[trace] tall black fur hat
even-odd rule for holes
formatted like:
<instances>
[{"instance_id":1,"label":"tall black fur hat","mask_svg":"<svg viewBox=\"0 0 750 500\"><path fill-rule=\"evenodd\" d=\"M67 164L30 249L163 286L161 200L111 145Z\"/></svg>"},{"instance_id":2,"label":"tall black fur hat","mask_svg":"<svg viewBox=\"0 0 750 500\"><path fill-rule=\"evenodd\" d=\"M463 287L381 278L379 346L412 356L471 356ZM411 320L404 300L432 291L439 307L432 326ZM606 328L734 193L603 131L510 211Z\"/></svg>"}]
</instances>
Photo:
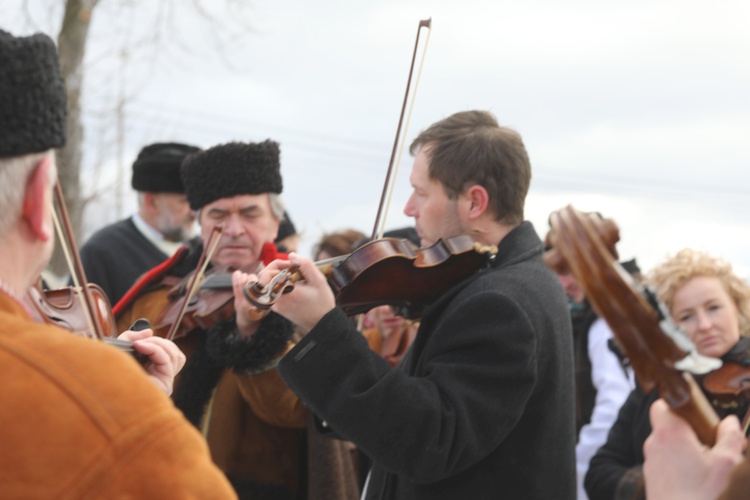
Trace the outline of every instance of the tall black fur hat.
<instances>
[{"instance_id":1,"label":"tall black fur hat","mask_svg":"<svg viewBox=\"0 0 750 500\"><path fill-rule=\"evenodd\" d=\"M181 177L181 166L184 159L190 154L200 151L198 147L177 143L156 143L143 147L133 165L131 184L134 190L144 192L157 192L184 193L185 189Z\"/></svg>"},{"instance_id":2,"label":"tall black fur hat","mask_svg":"<svg viewBox=\"0 0 750 500\"><path fill-rule=\"evenodd\" d=\"M60 68L57 50L54 41L48 36L40 33L26 37L16 37L0 29L0 157L11 157L41 152L64 145L66 137L66 121L67 105L65 87Z\"/></svg>"},{"instance_id":3,"label":"tall black fur hat","mask_svg":"<svg viewBox=\"0 0 750 500\"><path fill-rule=\"evenodd\" d=\"M244 194L281 193L283 188L280 170L280 155L278 143L270 140L258 143L246 143L234 142L216 146L187 157L182 165L182 178L191 208L196 210L218 199Z\"/></svg>"}]
</instances>

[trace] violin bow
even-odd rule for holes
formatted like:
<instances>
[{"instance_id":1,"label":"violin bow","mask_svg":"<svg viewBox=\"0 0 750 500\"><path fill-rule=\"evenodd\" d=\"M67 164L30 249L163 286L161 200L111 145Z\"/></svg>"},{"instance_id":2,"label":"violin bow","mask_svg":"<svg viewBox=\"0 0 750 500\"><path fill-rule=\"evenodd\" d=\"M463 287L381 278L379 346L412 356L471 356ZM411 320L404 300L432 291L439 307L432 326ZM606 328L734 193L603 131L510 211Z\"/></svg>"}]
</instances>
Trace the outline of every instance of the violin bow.
<instances>
[{"instance_id":1,"label":"violin bow","mask_svg":"<svg viewBox=\"0 0 750 500\"><path fill-rule=\"evenodd\" d=\"M106 310L99 309L94 301L75 240L71 224L60 183L57 179L53 191L54 199L52 217L71 276L74 285L73 290L79 293L85 319L89 329L86 333L91 338L99 340L123 351L132 353L141 364L145 364L149 359L134 350L132 342L109 335L105 332L104 321L108 321L109 332L116 332L116 327L111 309L108 305Z\"/></svg>"},{"instance_id":2,"label":"violin bow","mask_svg":"<svg viewBox=\"0 0 750 500\"><path fill-rule=\"evenodd\" d=\"M201 255L192 279L189 283L181 306L177 318L172 324L165 338L169 341L174 339L186 312L188 306L201 284L205 271L213 256L223 235L224 226L220 224L214 226Z\"/></svg>"},{"instance_id":3,"label":"violin bow","mask_svg":"<svg viewBox=\"0 0 750 500\"><path fill-rule=\"evenodd\" d=\"M689 423L702 443L710 446L714 445L719 418L691 374L704 374L721 366L721 360L700 356L687 336L671 319L665 307L649 289L636 283L617 261L616 243L619 239L619 230L611 219L603 219L597 214L584 214L569 206L550 215L551 230L548 243L552 248L544 257L548 266L559 272L570 271L584 291L587 298L601 318L605 319L630 362L640 385L647 392L656 389L672 410Z\"/></svg>"},{"instance_id":4,"label":"violin bow","mask_svg":"<svg viewBox=\"0 0 750 500\"><path fill-rule=\"evenodd\" d=\"M94 301L90 291L75 240L59 180L55 182L54 194L57 210L53 210L53 220L61 241L61 247L66 258L74 285L83 298L82 302L87 322L94 338L101 339L106 338L102 326L95 315Z\"/></svg>"},{"instance_id":5,"label":"violin bow","mask_svg":"<svg viewBox=\"0 0 750 500\"><path fill-rule=\"evenodd\" d=\"M427 46L431 29L431 18L424 20L420 20L418 27L414 49L405 92L394 141L384 184L371 238L371 241L381 238L387 214L387 208L390 204L394 186L391 180L395 171L397 172L400 161L402 155L405 138L414 104L416 93L425 59ZM415 84L409 111L404 129L403 139L402 137L401 130L404 121L414 68L419 44L420 34L423 27L428 29L428 34L425 43L421 61ZM398 161L396 161L397 153L398 149ZM386 205L386 197L388 197L388 202ZM383 220L381 225L381 215ZM401 148L398 147L400 142Z\"/></svg>"},{"instance_id":6,"label":"violin bow","mask_svg":"<svg viewBox=\"0 0 750 500\"><path fill-rule=\"evenodd\" d=\"M390 203L394 186L392 180L394 173L398 168L403 150L407 130L414 104L414 99L424 63L429 36L431 29L431 18L419 22L407 83L393 146L371 237L371 241L381 238L385 221L384 211L387 215L387 207ZM287 283L302 277L295 270L290 272L282 272L267 285L263 286L256 282L248 283L243 289L243 293L246 299L265 315L275 300L270 298L279 289L289 290ZM406 114L414 70L422 28L428 28L428 34L414 88L408 116ZM319 267L323 265L328 266L334 261L344 260L345 256L318 263ZM360 315L358 322L358 330L362 329L364 315ZM406 120L403 137L401 132L405 116ZM398 162L396 160L398 152Z\"/></svg>"}]
</instances>

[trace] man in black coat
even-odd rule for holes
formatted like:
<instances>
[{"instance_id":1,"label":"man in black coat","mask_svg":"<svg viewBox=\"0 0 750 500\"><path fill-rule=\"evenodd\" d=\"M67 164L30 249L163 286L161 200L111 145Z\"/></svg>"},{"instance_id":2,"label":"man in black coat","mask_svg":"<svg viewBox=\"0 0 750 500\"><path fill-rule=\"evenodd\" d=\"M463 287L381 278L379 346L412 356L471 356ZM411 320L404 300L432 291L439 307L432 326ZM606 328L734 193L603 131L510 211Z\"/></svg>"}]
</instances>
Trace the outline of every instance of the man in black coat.
<instances>
[{"instance_id":1,"label":"man in black coat","mask_svg":"<svg viewBox=\"0 0 750 500\"><path fill-rule=\"evenodd\" d=\"M170 257L187 241L193 237L195 214L190 208L180 174L181 162L190 154L200 151L198 147L177 143L156 143L143 147L133 165L131 183L138 196L138 211L129 217L104 227L92 235L81 248L81 259L88 281L100 285L113 307L142 275Z\"/></svg>"},{"instance_id":2,"label":"man in black coat","mask_svg":"<svg viewBox=\"0 0 750 500\"><path fill-rule=\"evenodd\" d=\"M543 245L530 222L524 222L523 210L532 172L521 137L513 130L500 126L489 112L471 111L454 114L421 132L410 148L416 155L410 179L414 190L403 211L413 218L424 248L457 235L470 234L482 245L497 245L497 255L486 268L457 284L424 309L416 339L396 369L371 350L336 303L325 278L311 260L292 255L289 261L274 261L257 277L263 284L293 261L300 264L304 280L276 303L273 309L297 324L304 337L279 363L278 370L286 382L332 431L355 444L373 460L363 497L367 499L573 499L575 495L575 446L572 338L565 296L556 277L542 262Z\"/></svg>"}]
</instances>

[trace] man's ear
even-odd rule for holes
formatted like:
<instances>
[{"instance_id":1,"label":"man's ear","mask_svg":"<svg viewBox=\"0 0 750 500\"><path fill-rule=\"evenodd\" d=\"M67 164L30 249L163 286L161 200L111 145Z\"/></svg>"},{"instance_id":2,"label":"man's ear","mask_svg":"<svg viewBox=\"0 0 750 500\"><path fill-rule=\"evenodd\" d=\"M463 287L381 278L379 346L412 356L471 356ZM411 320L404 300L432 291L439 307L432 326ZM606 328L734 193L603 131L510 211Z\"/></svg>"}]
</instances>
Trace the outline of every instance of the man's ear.
<instances>
[{"instance_id":1,"label":"man's ear","mask_svg":"<svg viewBox=\"0 0 750 500\"><path fill-rule=\"evenodd\" d=\"M479 217L488 210L489 202L489 197L485 188L480 185L473 185L467 189L464 195L468 203L468 217L473 220Z\"/></svg>"},{"instance_id":2,"label":"man's ear","mask_svg":"<svg viewBox=\"0 0 750 500\"><path fill-rule=\"evenodd\" d=\"M46 155L34 168L25 185L22 212L22 218L26 221L31 232L39 239L43 241L47 241L52 237L53 233L49 210L53 209L49 199L48 191L50 183L49 177L52 173L52 162L51 155Z\"/></svg>"},{"instance_id":3,"label":"man's ear","mask_svg":"<svg viewBox=\"0 0 750 500\"><path fill-rule=\"evenodd\" d=\"M143 204L147 212L154 214L158 213L158 209L156 201L156 194L151 192L143 192Z\"/></svg>"}]
</instances>

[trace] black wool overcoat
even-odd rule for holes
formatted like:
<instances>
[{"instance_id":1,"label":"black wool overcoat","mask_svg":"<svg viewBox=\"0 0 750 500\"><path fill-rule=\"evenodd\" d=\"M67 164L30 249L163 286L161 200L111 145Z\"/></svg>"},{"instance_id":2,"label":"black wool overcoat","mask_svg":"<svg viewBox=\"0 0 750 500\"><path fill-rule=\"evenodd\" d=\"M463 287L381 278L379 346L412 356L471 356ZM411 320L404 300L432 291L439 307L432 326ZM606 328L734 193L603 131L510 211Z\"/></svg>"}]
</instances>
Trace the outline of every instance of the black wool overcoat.
<instances>
[{"instance_id":1,"label":"black wool overcoat","mask_svg":"<svg viewBox=\"0 0 750 500\"><path fill-rule=\"evenodd\" d=\"M503 238L492 266L455 287L424 311L416 339L400 365L393 369L370 348L340 309L330 311L280 363L279 370L286 382L328 426L345 439L353 441L373 462L366 499L438 500L517 499L575 499L575 441L572 336L566 300L556 276L542 262L543 245L531 224L527 221Z\"/></svg>"}]
</instances>

